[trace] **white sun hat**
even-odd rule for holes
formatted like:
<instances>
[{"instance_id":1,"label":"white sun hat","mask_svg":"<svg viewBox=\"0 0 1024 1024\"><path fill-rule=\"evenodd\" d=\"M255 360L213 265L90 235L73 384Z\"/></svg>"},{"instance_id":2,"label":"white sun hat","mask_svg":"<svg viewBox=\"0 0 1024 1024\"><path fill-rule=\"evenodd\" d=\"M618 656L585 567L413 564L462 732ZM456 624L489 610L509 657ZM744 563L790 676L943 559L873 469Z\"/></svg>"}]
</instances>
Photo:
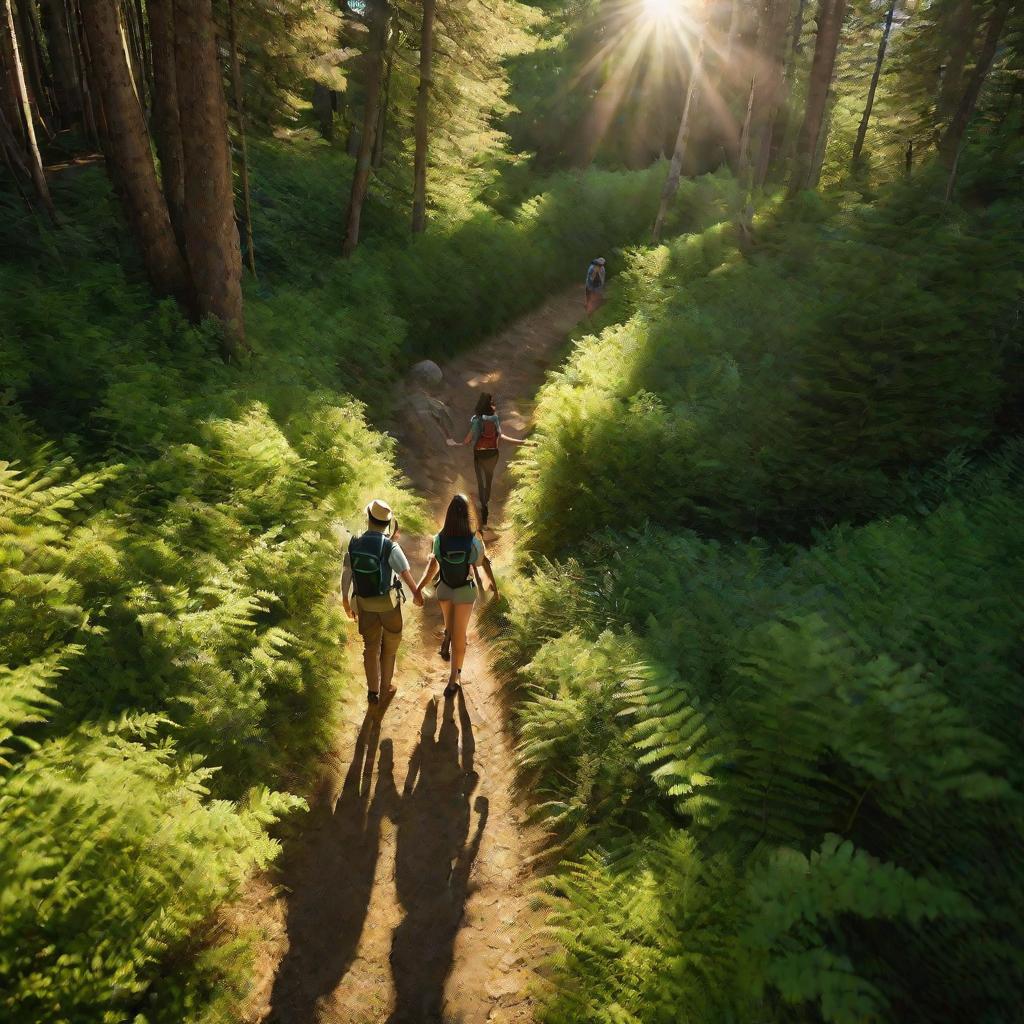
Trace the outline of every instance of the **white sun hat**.
<instances>
[{"instance_id":1,"label":"white sun hat","mask_svg":"<svg viewBox=\"0 0 1024 1024\"><path fill-rule=\"evenodd\" d=\"M390 523L393 514L391 507L385 502L379 499L374 499L364 508L369 518L381 523Z\"/></svg>"},{"instance_id":2,"label":"white sun hat","mask_svg":"<svg viewBox=\"0 0 1024 1024\"><path fill-rule=\"evenodd\" d=\"M594 261L599 265L605 265L606 261L603 257L599 257Z\"/></svg>"}]
</instances>

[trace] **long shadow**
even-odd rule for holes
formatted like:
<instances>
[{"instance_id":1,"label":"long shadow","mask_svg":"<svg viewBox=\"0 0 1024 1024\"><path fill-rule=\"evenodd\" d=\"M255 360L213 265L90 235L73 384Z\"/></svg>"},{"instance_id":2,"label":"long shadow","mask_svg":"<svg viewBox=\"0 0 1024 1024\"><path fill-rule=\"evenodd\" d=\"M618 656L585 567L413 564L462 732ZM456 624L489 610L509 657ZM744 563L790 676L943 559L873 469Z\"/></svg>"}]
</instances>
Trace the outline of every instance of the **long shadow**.
<instances>
[{"instance_id":1,"label":"long shadow","mask_svg":"<svg viewBox=\"0 0 1024 1024\"><path fill-rule=\"evenodd\" d=\"M441 1020L445 983L452 966L454 947L469 891L469 874L478 853L488 814L488 801L479 795L473 805L478 815L475 830L470 840L470 798L479 780L473 766L475 742L464 698L460 692L456 700L433 701L428 705L403 791L396 850L396 888L406 916L393 934L391 961L397 1000L389 1024L429 1024ZM441 709L440 730L437 722L439 705Z\"/></svg>"},{"instance_id":2,"label":"long shadow","mask_svg":"<svg viewBox=\"0 0 1024 1024\"><path fill-rule=\"evenodd\" d=\"M381 819L393 813L399 801L394 779L394 753L391 739L380 742L376 787L371 786L380 730L380 715L368 712L358 735L352 760L336 804L326 801L314 810L303 862L295 867L293 891L286 908L289 950L277 974L271 997L270 1021L276 1024L314 1024L318 1019L316 1004L320 998L331 993L352 966L369 906L379 852Z\"/></svg>"}]
</instances>

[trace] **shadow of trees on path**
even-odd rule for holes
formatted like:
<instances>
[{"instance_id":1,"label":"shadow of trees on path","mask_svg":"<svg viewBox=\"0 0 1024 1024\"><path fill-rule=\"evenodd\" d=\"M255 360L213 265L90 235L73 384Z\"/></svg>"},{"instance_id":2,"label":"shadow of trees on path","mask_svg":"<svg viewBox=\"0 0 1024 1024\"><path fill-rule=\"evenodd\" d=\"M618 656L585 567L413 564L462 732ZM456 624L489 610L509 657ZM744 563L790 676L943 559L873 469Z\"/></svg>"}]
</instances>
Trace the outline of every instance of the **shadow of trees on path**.
<instances>
[{"instance_id":1,"label":"shadow of trees on path","mask_svg":"<svg viewBox=\"0 0 1024 1024\"><path fill-rule=\"evenodd\" d=\"M486 798L477 797L474 805L478 815L472 839L470 799L480 779L474 769L475 739L462 692L455 699L433 700L427 706L401 796L395 787L393 741L380 739L381 714L368 713L362 723L337 803L326 802L313 810L302 860L284 881L292 890L287 909L288 951L279 968L271 996L269 1021L275 1024L314 1024L319 1020L318 1003L336 989L353 965L369 908L380 851L382 821L386 815L397 824L395 883L404 918L392 935L391 964L397 1000L389 1024L428 1024L441 1019L445 984L453 963L454 945L469 892L469 876L479 849L489 810ZM375 758L378 778L372 778Z\"/></svg>"}]
</instances>

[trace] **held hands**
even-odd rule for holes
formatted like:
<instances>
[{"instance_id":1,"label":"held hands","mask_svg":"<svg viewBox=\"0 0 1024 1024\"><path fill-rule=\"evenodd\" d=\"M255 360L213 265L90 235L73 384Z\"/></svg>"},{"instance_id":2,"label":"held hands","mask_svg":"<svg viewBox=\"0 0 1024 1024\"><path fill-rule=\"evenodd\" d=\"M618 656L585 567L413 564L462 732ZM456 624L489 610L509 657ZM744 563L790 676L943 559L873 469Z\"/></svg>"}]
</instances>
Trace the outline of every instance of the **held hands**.
<instances>
[{"instance_id":1,"label":"held hands","mask_svg":"<svg viewBox=\"0 0 1024 1024\"><path fill-rule=\"evenodd\" d=\"M424 607L424 599L422 595L422 591L420 587L414 589L412 596L413 602L416 607Z\"/></svg>"},{"instance_id":2,"label":"held hands","mask_svg":"<svg viewBox=\"0 0 1024 1024\"><path fill-rule=\"evenodd\" d=\"M446 440L447 446L451 447L455 447L459 446L459 442L449 436Z\"/></svg>"},{"instance_id":3,"label":"held hands","mask_svg":"<svg viewBox=\"0 0 1024 1024\"><path fill-rule=\"evenodd\" d=\"M343 603L344 611L347 617L352 620L356 620L356 615L349 601L346 599Z\"/></svg>"}]
</instances>

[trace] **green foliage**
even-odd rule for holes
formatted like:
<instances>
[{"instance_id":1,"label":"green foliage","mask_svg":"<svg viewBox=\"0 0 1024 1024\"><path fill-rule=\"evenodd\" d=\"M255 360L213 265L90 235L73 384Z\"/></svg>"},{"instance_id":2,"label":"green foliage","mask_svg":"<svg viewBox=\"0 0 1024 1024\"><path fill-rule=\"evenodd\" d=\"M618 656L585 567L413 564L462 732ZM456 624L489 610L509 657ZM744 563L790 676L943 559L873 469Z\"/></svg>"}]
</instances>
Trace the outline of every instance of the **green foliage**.
<instances>
[{"instance_id":1,"label":"green foliage","mask_svg":"<svg viewBox=\"0 0 1024 1024\"><path fill-rule=\"evenodd\" d=\"M531 551L512 585L500 661L520 667L519 748L523 770L544 799L538 809L570 856L548 883L559 950L542 1019L553 1021L783 1021L1012 1020L1023 978L1021 821L1024 809L1019 638L1024 622L1024 535L1017 510L1024 494L1024 448L998 434L1017 398L1019 248L1004 204L968 215L901 192L875 204L844 207L808 195L779 215L763 211L752 250L742 255L726 223L631 255L613 311L619 322L582 341L540 394L538 447L520 456L517 517Z\"/></svg>"},{"instance_id":2,"label":"green foliage","mask_svg":"<svg viewBox=\"0 0 1024 1024\"><path fill-rule=\"evenodd\" d=\"M740 260L731 227L723 224L636 256L626 276L633 303L625 321L582 343L541 392L538 411L540 445L519 462L519 477L527 486L517 501L518 521L535 549L551 555L575 539L575 523L586 522L589 529L620 528L633 518L640 493L644 518L724 536L760 534L806 538L813 527L843 518L863 520L901 502L900 474L939 459L954 447L976 447L984 442L1014 387L1004 371L1021 345L1014 312L1020 259L1010 205L975 216L945 212L911 194L895 194L877 206L837 210L826 204L796 206L781 220L765 214L754 259Z\"/></svg>"},{"instance_id":3,"label":"green foliage","mask_svg":"<svg viewBox=\"0 0 1024 1024\"><path fill-rule=\"evenodd\" d=\"M657 848L684 835L698 862L641 887L633 869L590 853L584 863L607 892L599 899L576 890L561 871L553 880L565 926L549 1020L568 1020L580 992L603 1009L593 1019L659 1019L657 1007L673 999L706 1020L689 976L666 994L612 992L606 985L634 942L638 957L650 942L617 917L626 908L640 922L669 917L674 873L725 860L735 878L707 898L730 905L736 884L747 893L715 963L730 978L721 988L746 991L765 1019L802 1020L800 1006L815 1002L823 1020L1012 1019L1024 967L1020 960L1022 775L1018 638L1024 619L1021 561L1024 539L1015 510L1024 490L1024 450L1014 443L925 518L881 521L855 529L835 527L806 550L712 541L654 530L596 536L564 573L557 563L516 585L504 658L529 660L519 748L546 795L543 810L572 847L632 848L647 835ZM683 927L665 938L659 956L685 958L691 939ZM755 1019L750 1003L729 1009L736 1020ZM584 800L604 785L614 798Z\"/></svg>"}]
</instances>

